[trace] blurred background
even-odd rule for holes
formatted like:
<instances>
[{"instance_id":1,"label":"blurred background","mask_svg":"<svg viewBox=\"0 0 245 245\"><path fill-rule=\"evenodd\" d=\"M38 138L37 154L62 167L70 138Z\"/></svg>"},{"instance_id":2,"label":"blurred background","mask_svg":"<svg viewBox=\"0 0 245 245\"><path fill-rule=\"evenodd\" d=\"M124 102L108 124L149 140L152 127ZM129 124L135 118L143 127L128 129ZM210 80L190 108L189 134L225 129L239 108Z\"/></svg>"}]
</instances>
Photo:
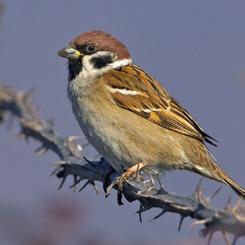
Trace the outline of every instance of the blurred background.
<instances>
[{"instance_id":1,"label":"blurred background","mask_svg":"<svg viewBox=\"0 0 245 245\"><path fill-rule=\"evenodd\" d=\"M82 135L72 113L66 94L67 74L66 63L56 55L57 51L64 46L75 36L81 32L98 29L111 33L127 45L135 62L162 82L174 97L178 99L192 114L206 131L219 140L219 148L209 147L222 167L243 186L245 186L245 134L244 130L245 114L245 34L244 30L245 16L245 2L241 0L208 0L204 1L188 0L123 1L107 0L55 0L51 1L47 0L7 0L2 2L4 9L0 28L0 79L2 84L6 84L21 90L34 89L34 102L40 106L39 112L43 119L53 118L58 132L62 135ZM58 179L49 176L52 169L51 163L59 158L49 152L43 157L39 158L33 154L33 150L39 145L35 142L24 143L16 138L17 125L10 132L3 124L0 128L0 244L13 245L99 245L106 244L110 245L190 244L206 244L207 241L198 236L199 227L189 225L193 222L186 219L181 231L177 232L179 217L173 214L168 214L153 222L148 221L160 210L152 210L143 216L143 223L140 225L136 212L138 207L136 203L117 206L114 194L105 200L102 190L98 196L90 186L83 193L74 193L68 188L68 184L61 190L57 191ZM179 171L170 173L164 177L164 183L167 189L184 195L191 195L200 177L194 174ZM238 199L226 186L212 204L220 208L224 206L228 196L232 194L234 202ZM211 194L221 185L205 178L203 185L205 194ZM221 236L216 234L212 244L224 244ZM91 154L91 149L87 148L85 154ZM244 244L241 238L238 244Z\"/></svg>"}]
</instances>

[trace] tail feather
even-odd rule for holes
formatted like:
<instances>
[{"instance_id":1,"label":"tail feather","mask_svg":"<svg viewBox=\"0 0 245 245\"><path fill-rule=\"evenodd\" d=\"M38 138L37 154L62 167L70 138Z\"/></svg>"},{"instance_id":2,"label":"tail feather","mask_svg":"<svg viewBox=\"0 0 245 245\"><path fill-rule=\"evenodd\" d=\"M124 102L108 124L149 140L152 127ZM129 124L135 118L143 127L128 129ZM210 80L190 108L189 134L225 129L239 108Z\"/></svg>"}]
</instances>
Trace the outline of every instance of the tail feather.
<instances>
[{"instance_id":1,"label":"tail feather","mask_svg":"<svg viewBox=\"0 0 245 245\"><path fill-rule=\"evenodd\" d=\"M188 138L189 142L183 144L184 149L187 156L191 163L191 164L188 165L189 169L190 170L207 177L212 179L223 183L229 186L240 196L245 199L245 189L240 186L237 182L227 175L223 169L219 167L215 159L209 151L204 144L197 141L194 142L194 141Z\"/></svg>"},{"instance_id":2,"label":"tail feather","mask_svg":"<svg viewBox=\"0 0 245 245\"><path fill-rule=\"evenodd\" d=\"M207 177L208 177L215 180L226 184L232 188L236 193L244 199L245 199L245 189L241 187L238 183L226 174L224 170L220 168L217 164L213 163L212 165L213 170L211 175L207 175ZM201 173L202 175L204 174L202 173Z\"/></svg>"},{"instance_id":3,"label":"tail feather","mask_svg":"<svg viewBox=\"0 0 245 245\"><path fill-rule=\"evenodd\" d=\"M217 175L221 178L222 182L223 182L228 185L240 196L244 199L245 199L245 189L243 188L235 181L224 172L221 168L217 167Z\"/></svg>"}]
</instances>

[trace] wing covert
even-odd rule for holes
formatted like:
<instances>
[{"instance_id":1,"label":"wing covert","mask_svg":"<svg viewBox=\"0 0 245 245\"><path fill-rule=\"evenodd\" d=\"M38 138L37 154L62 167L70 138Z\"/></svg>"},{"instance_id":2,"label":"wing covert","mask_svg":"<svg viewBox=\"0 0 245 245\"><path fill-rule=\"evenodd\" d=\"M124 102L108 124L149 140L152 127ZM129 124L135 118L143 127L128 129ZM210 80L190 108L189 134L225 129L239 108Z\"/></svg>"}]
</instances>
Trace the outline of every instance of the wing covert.
<instances>
[{"instance_id":1,"label":"wing covert","mask_svg":"<svg viewBox=\"0 0 245 245\"><path fill-rule=\"evenodd\" d=\"M213 145L217 145L212 141L217 141L207 134L203 130L182 105L169 95L167 91L160 85L161 84L138 67L134 65L129 65L109 72L106 79L109 90L110 89L112 98L115 104L127 110L131 111L148 120L160 126L179 133L185 135L192 137L202 142L205 141Z\"/></svg>"}]
</instances>

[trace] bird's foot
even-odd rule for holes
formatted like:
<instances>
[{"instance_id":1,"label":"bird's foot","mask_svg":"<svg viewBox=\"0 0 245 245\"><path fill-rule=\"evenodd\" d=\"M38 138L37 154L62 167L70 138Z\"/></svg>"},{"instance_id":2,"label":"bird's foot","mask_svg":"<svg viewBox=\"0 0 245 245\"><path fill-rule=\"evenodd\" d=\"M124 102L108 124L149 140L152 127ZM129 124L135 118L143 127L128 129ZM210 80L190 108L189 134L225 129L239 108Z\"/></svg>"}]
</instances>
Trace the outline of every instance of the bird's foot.
<instances>
[{"instance_id":1,"label":"bird's foot","mask_svg":"<svg viewBox=\"0 0 245 245\"><path fill-rule=\"evenodd\" d=\"M127 169L124 173L117 177L108 185L109 181L104 186L106 188L104 188L106 195L106 197L108 197L112 188L116 188L118 192L118 204L121 205L123 204L121 200L123 187L125 183L126 183L130 180L136 181L137 182L142 181L144 180L143 176L140 175L140 170L146 165L143 163L139 163ZM110 175L106 177L109 179L109 178L112 172L108 174Z\"/></svg>"},{"instance_id":2,"label":"bird's foot","mask_svg":"<svg viewBox=\"0 0 245 245\"><path fill-rule=\"evenodd\" d=\"M144 179L142 175L140 175L140 170L147 164L143 163L139 163L127 169L120 177L122 177L125 181L129 180L133 180L137 182L145 180Z\"/></svg>"}]
</instances>

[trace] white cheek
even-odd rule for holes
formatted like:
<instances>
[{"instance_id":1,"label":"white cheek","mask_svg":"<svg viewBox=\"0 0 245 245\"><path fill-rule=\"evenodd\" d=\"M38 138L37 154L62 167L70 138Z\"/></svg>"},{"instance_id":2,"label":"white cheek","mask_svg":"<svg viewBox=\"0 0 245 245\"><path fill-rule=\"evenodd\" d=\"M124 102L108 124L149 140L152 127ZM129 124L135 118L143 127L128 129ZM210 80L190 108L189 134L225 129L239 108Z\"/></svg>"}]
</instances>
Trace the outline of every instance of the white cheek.
<instances>
[{"instance_id":1,"label":"white cheek","mask_svg":"<svg viewBox=\"0 0 245 245\"><path fill-rule=\"evenodd\" d=\"M95 57L99 57L99 56L111 54L110 52L102 51L96 53L92 55L86 55L84 56L82 61L83 65L83 69L82 70L74 79L69 82L69 89L67 90L70 90L69 94L80 95L85 95L89 93L91 87L96 81L98 77L109 71L113 69L116 69L120 67L125 66L132 63L132 59L126 59L118 60L100 69L95 68L91 62L91 59Z\"/></svg>"},{"instance_id":2,"label":"white cheek","mask_svg":"<svg viewBox=\"0 0 245 245\"><path fill-rule=\"evenodd\" d=\"M93 56L85 55L87 56L84 56L82 61L83 65L83 70L84 70L89 73L89 72L93 72L91 71L95 70L93 66L90 61Z\"/></svg>"},{"instance_id":3,"label":"white cheek","mask_svg":"<svg viewBox=\"0 0 245 245\"><path fill-rule=\"evenodd\" d=\"M92 63L91 62L92 59L95 58L106 56L111 56L113 61L114 54L108 51L100 51L90 55L86 55L84 56L82 61L83 65L83 69L82 74L84 77L91 77L95 78L113 69L116 69L120 67L125 66L132 63L132 61L129 57L128 59L117 60L111 63L107 64L108 65L104 67L99 69L94 67Z\"/></svg>"}]
</instances>

